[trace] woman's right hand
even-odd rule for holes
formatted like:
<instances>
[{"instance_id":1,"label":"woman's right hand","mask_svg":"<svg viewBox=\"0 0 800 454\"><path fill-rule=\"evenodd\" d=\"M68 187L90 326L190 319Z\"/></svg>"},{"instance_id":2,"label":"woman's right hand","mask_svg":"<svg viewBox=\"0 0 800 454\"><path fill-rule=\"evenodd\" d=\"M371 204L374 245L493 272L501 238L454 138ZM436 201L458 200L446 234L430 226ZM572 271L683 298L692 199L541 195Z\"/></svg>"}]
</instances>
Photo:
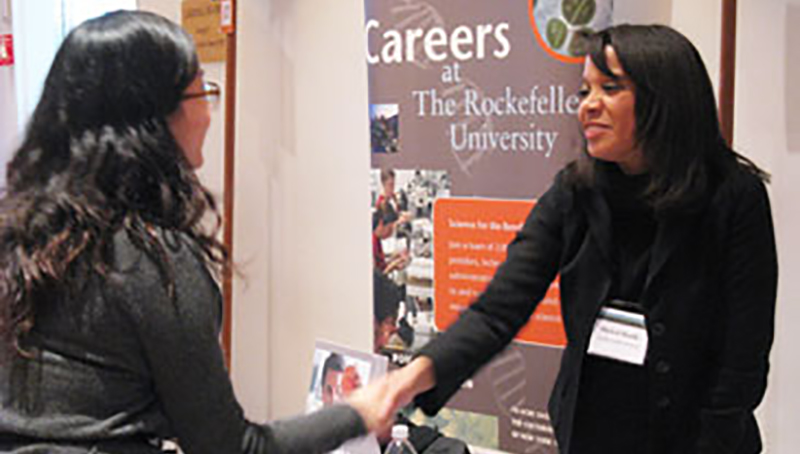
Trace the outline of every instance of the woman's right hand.
<instances>
[{"instance_id":1,"label":"woman's right hand","mask_svg":"<svg viewBox=\"0 0 800 454\"><path fill-rule=\"evenodd\" d=\"M399 409L409 404L417 395L435 387L435 375L433 363L430 358L423 356L419 356L406 366L396 370L388 375L389 382L389 393L388 400Z\"/></svg>"},{"instance_id":2,"label":"woman's right hand","mask_svg":"<svg viewBox=\"0 0 800 454\"><path fill-rule=\"evenodd\" d=\"M394 417L398 410L411 402L415 396L435 386L435 375L432 361L428 357L420 356L404 367L392 372L362 388L358 389L347 399L347 403L358 411L370 432L382 433L388 430L394 422Z\"/></svg>"},{"instance_id":3,"label":"woman's right hand","mask_svg":"<svg viewBox=\"0 0 800 454\"><path fill-rule=\"evenodd\" d=\"M389 377L385 376L377 379L362 387L355 390L351 395L346 398L345 402L357 411L361 417L366 427L369 432L380 433L384 432L390 428L394 421L394 416L397 410L387 398L390 393Z\"/></svg>"}]
</instances>

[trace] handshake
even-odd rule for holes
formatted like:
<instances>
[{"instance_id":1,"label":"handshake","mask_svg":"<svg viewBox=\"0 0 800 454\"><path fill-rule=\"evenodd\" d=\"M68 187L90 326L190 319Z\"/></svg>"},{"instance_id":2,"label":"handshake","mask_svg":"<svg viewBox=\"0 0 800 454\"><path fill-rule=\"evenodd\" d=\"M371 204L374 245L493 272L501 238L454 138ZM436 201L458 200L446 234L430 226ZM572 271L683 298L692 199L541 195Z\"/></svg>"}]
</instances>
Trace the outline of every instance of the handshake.
<instances>
[{"instance_id":1,"label":"handshake","mask_svg":"<svg viewBox=\"0 0 800 454\"><path fill-rule=\"evenodd\" d=\"M357 389L344 401L359 413L365 425L369 431L380 435L388 433L394 421L395 416L399 409L409 404L415 396L432 388L435 384L435 375L432 361L428 357L420 356L407 365L373 381L365 386Z\"/></svg>"}]
</instances>

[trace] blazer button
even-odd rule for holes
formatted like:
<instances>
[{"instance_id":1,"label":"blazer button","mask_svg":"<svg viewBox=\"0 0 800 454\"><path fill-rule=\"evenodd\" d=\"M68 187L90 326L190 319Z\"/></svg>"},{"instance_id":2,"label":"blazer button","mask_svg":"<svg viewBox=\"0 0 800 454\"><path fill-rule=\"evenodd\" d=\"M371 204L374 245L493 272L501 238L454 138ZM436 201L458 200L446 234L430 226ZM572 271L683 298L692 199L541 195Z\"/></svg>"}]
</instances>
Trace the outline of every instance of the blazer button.
<instances>
[{"instance_id":1,"label":"blazer button","mask_svg":"<svg viewBox=\"0 0 800 454\"><path fill-rule=\"evenodd\" d=\"M667 374L671 370L671 366L669 362L662 360L657 362L656 367L656 372L660 374Z\"/></svg>"},{"instance_id":2,"label":"blazer button","mask_svg":"<svg viewBox=\"0 0 800 454\"><path fill-rule=\"evenodd\" d=\"M663 396L663 397L659 398L656 404L659 409L666 410L667 408L671 406L671 401L669 397Z\"/></svg>"},{"instance_id":3,"label":"blazer button","mask_svg":"<svg viewBox=\"0 0 800 454\"><path fill-rule=\"evenodd\" d=\"M658 337L663 336L666 330L666 326L662 323L660 322L655 322L652 327L652 331L653 335Z\"/></svg>"}]
</instances>

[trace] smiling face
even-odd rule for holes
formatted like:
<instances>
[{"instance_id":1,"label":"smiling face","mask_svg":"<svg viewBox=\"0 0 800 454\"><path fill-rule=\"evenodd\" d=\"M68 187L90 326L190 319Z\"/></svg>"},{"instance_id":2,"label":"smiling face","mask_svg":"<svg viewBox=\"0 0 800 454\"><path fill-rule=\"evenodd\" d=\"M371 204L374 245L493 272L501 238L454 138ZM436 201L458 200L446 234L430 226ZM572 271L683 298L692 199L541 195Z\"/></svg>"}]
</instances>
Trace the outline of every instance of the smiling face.
<instances>
[{"instance_id":1,"label":"smiling face","mask_svg":"<svg viewBox=\"0 0 800 454\"><path fill-rule=\"evenodd\" d=\"M614 77L603 73L590 58L586 59L580 93L582 100L579 106L578 117L583 129L589 154L596 159L617 163L624 172L631 174L643 173L646 169L643 154L636 140L635 96L633 84L623 70L615 51L610 45L605 48L606 62Z\"/></svg>"}]
</instances>

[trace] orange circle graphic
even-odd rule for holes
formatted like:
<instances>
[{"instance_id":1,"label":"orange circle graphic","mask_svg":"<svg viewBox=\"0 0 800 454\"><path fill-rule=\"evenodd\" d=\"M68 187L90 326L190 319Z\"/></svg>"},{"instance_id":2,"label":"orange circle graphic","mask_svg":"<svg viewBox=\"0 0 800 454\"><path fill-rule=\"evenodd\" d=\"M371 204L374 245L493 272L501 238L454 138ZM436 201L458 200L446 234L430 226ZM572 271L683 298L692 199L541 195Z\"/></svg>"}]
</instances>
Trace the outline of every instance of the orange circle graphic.
<instances>
[{"instance_id":1,"label":"orange circle graphic","mask_svg":"<svg viewBox=\"0 0 800 454\"><path fill-rule=\"evenodd\" d=\"M529 18L533 32L540 46L552 57L564 63L575 64L583 63L586 57L574 57L563 55L553 50L541 35L535 22L533 3L534 5L534 0L528 0L529 8Z\"/></svg>"}]
</instances>

